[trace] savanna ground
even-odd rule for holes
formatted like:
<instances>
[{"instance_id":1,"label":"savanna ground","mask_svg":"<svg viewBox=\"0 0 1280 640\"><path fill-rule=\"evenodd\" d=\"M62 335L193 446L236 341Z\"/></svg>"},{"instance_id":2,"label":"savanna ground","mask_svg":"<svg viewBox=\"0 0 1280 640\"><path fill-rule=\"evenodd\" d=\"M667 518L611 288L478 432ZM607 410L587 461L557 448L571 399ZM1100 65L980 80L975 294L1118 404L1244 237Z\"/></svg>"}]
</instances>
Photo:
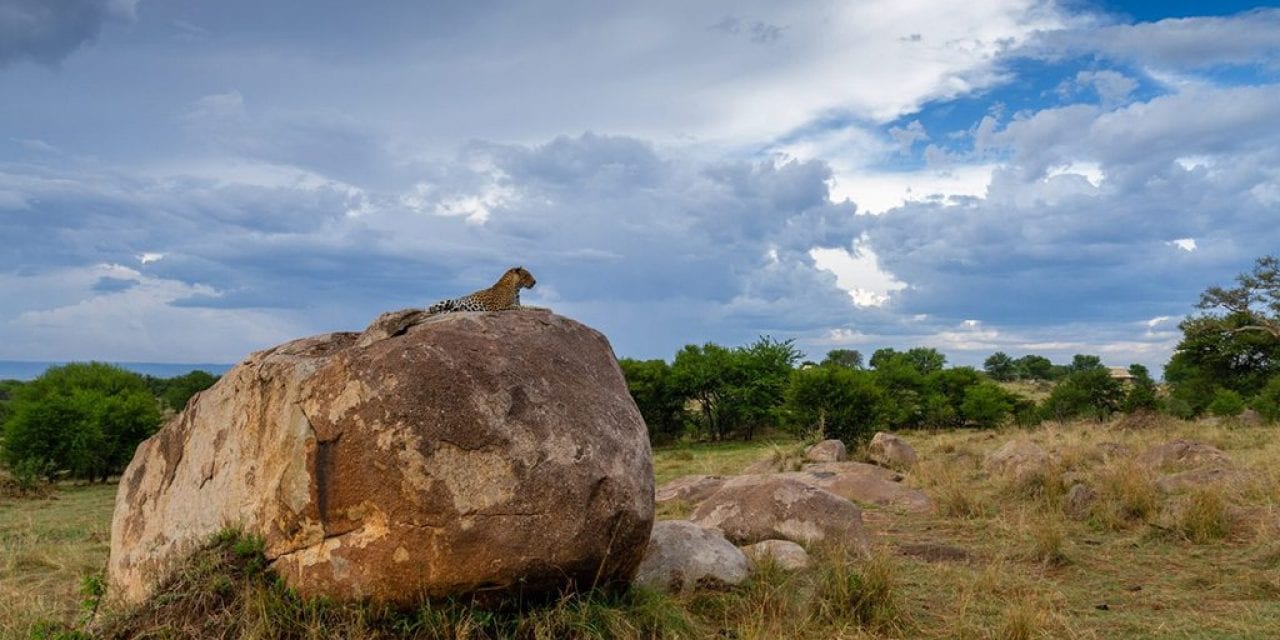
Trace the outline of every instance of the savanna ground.
<instances>
[{"instance_id":1,"label":"savanna ground","mask_svg":"<svg viewBox=\"0 0 1280 640\"><path fill-rule=\"evenodd\" d=\"M668 597L642 592L625 597L567 599L545 610L526 612L517 620L454 606L409 615L317 608L290 602L275 586L259 586L254 598L231 596L239 625L230 637L559 637L878 638L1276 638L1280 630L1280 427L1185 422L1152 417L1109 423L1046 424L1033 430L910 432L899 434L917 449L921 463L903 481L926 490L936 501L936 513L911 515L867 506L863 517L874 542L870 561L814 548L815 568L790 574L765 566L742 587ZM26 637L44 621L73 628L82 617L80 583L104 567L114 486L64 487L53 500L0 500L0 637ZM1246 475L1228 483L1163 495L1153 484L1159 474L1133 461L1145 447L1178 438L1200 441L1221 448ZM804 445L789 439L660 448L654 452L658 484L686 474L733 474L765 456L794 456ZM983 456L1014 438L1029 438L1057 456L1047 470L1017 484L983 471ZM1093 486L1098 498L1082 517L1066 516L1064 477ZM154 637L191 635L190 627L160 626ZM659 517L680 517L682 509L665 507ZM209 582L197 576L185 588ZM234 592L224 576L217 583Z\"/></svg>"}]
</instances>

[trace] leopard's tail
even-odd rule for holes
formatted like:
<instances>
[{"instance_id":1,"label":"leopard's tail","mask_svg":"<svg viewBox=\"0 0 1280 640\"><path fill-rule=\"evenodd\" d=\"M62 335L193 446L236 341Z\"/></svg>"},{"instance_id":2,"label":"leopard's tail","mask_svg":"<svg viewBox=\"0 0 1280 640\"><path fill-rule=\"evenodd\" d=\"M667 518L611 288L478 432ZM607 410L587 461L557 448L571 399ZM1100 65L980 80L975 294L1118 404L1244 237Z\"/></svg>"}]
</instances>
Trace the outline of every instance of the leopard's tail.
<instances>
[{"instance_id":1,"label":"leopard's tail","mask_svg":"<svg viewBox=\"0 0 1280 640\"><path fill-rule=\"evenodd\" d=\"M456 310L456 300L450 299L440 301L430 306L427 310L428 314L432 314L448 312Z\"/></svg>"}]
</instances>

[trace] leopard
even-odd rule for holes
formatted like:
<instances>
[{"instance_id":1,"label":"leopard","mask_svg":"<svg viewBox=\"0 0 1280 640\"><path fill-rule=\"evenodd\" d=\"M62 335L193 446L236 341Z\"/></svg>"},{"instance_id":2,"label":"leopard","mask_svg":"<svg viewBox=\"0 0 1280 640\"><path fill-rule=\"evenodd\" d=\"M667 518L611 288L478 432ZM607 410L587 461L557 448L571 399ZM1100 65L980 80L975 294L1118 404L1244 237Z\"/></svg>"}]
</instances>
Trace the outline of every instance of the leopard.
<instances>
[{"instance_id":1,"label":"leopard","mask_svg":"<svg viewBox=\"0 0 1280 640\"><path fill-rule=\"evenodd\" d=\"M521 288L533 288L536 284L536 280L530 272L521 266L508 269L491 287L457 298L440 301L428 307L427 314L432 315L443 313L470 311L503 311L521 308L520 293Z\"/></svg>"}]
</instances>

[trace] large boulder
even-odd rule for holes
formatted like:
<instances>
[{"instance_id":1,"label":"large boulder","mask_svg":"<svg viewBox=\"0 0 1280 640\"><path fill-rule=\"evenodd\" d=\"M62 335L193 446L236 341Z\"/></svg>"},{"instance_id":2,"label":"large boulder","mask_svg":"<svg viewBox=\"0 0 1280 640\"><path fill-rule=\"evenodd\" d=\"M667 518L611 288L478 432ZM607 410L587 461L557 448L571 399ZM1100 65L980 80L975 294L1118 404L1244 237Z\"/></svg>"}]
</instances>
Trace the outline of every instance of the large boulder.
<instances>
[{"instance_id":1,"label":"large boulder","mask_svg":"<svg viewBox=\"0 0 1280 640\"><path fill-rule=\"evenodd\" d=\"M303 595L409 603L432 597L482 593L494 598L555 592L581 585L630 581L647 545L653 518L653 474L646 430L605 336L585 326L543 310L456 314L432 316L402 329L375 325L371 334L335 333L298 340L251 355L188 405L187 409L141 446L122 478L114 513L108 577L110 597L128 603L144 600L173 563L224 527L236 527L265 541L265 555L282 578Z\"/></svg>"},{"instance_id":2,"label":"large boulder","mask_svg":"<svg viewBox=\"0 0 1280 640\"><path fill-rule=\"evenodd\" d=\"M649 543L636 575L635 582L658 590L677 592L688 590L698 586L734 586L747 579L749 567L747 559L743 552L725 539L718 531L707 529L686 521L659 521L654 524Z\"/></svg>"},{"instance_id":3,"label":"large boulder","mask_svg":"<svg viewBox=\"0 0 1280 640\"><path fill-rule=\"evenodd\" d=\"M772 475L747 475L733 478L699 505L690 518L697 525L720 529L730 541L739 545L746 545L770 539L780 539L810 543L820 542L865 549L867 540L862 524L861 510L847 499L794 479Z\"/></svg>"},{"instance_id":4,"label":"large boulder","mask_svg":"<svg viewBox=\"0 0 1280 640\"><path fill-rule=\"evenodd\" d=\"M847 460L847 450L843 442L837 439L828 439L817 443L807 448L804 453L804 457L805 461L817 463L835 462L839 462Z\"/></svg>"},{"instance_id":5,"label":"large boulder","mask_svg":"<svg viewBox=\"0 0 1280 640\"><path fill-rule=\"evenodd\" d=\"M914 449L904 440L897 436L883 432L877 432L873 437L868 446L868 457L872 462L885 467L897 469L909 469L915 466L918 458Z\"/></svg>"},{"instance_id":6,"label":"large boulder","mask_svg":"<svg viewBox=\"0 0 1280 640\"><path fill-rule=\"evenodd\" d=\"M912 513L927 513L933 509L932 500L923 491L903 485L900 481L903 477L883 467L857 462L809 464L802 471L777 474L781 477L793 479L859 503L875 505Z\"/></svg>"}]
</instances>

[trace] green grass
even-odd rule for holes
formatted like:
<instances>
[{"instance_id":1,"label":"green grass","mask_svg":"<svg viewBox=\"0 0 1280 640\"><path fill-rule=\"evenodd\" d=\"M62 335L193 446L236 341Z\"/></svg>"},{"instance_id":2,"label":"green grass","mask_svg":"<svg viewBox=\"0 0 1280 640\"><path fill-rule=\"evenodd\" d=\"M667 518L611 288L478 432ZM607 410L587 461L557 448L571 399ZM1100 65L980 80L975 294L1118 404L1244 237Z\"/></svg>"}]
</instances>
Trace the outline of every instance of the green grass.
<instances>
[{"instance_id":1,"label":"green grass","mask_svg":"<svg viewBox=\"0 0 1280 640\"><path fill-rule=\"evenodd\" d=\"M31 626L42 620L72 621L80 615L82 581L87 577L102 575L109 548L110 523L116 485L61 486L51 499L21 500L0 498L0 638L23 637Z\"/></svg>"},{"instance_id":2,"label":"green grass","mask_svg":"<svg viewBox=\"0 0 1280 640\"><path fill-rule=\"evenodd\" d=\"M922 463L904 479L934 496L940 508L933 514L896 514L877 508L863 512L873 551L870 562L815 547L812 569L791 573L765 565L740 587L668 596L638 589L626 595L589 593L517 612L491 612L457 603L438 603L411 612L298 600L251 561L260 551L251 541L227 539L220 551L187 569L183 592L218 605L195 617L181 607L151 618L151 637L182 636L181 625L232 621L215 636L233 638L409 637L414 638L924 638L1271 638L1280 619L1280 476L1280 429L1163 421L1138 431L1091 423L1046 426L1033 430L908 432L902 435L917 449ZM40 620L64 631L74 629L82 616L81 580L102 570L114 487L61 487L54 501L0 501L0 638L25 637ZM1153 471L1097 454L1099 443L1121 443L1134 452L1174 438L1195 439L1219 446L1251 479L1231 486L1165 495L1153 489ZM659 448L654 454L659 483L687 474L736 474L755 461L796 449L799 442L779 439ZM1054 468L1033 486L1014 487L982 470L981 457L1014 437L1029 438L1058 456ZM1062 474L1090 484L1099 494L1089 517L1073 521L1061 509ZM968 550L971 559L930 562L898 554L898 545L944 545ZM686 505L667 509L661 517L684 517Z\"/></svg>"}]
</instances>

